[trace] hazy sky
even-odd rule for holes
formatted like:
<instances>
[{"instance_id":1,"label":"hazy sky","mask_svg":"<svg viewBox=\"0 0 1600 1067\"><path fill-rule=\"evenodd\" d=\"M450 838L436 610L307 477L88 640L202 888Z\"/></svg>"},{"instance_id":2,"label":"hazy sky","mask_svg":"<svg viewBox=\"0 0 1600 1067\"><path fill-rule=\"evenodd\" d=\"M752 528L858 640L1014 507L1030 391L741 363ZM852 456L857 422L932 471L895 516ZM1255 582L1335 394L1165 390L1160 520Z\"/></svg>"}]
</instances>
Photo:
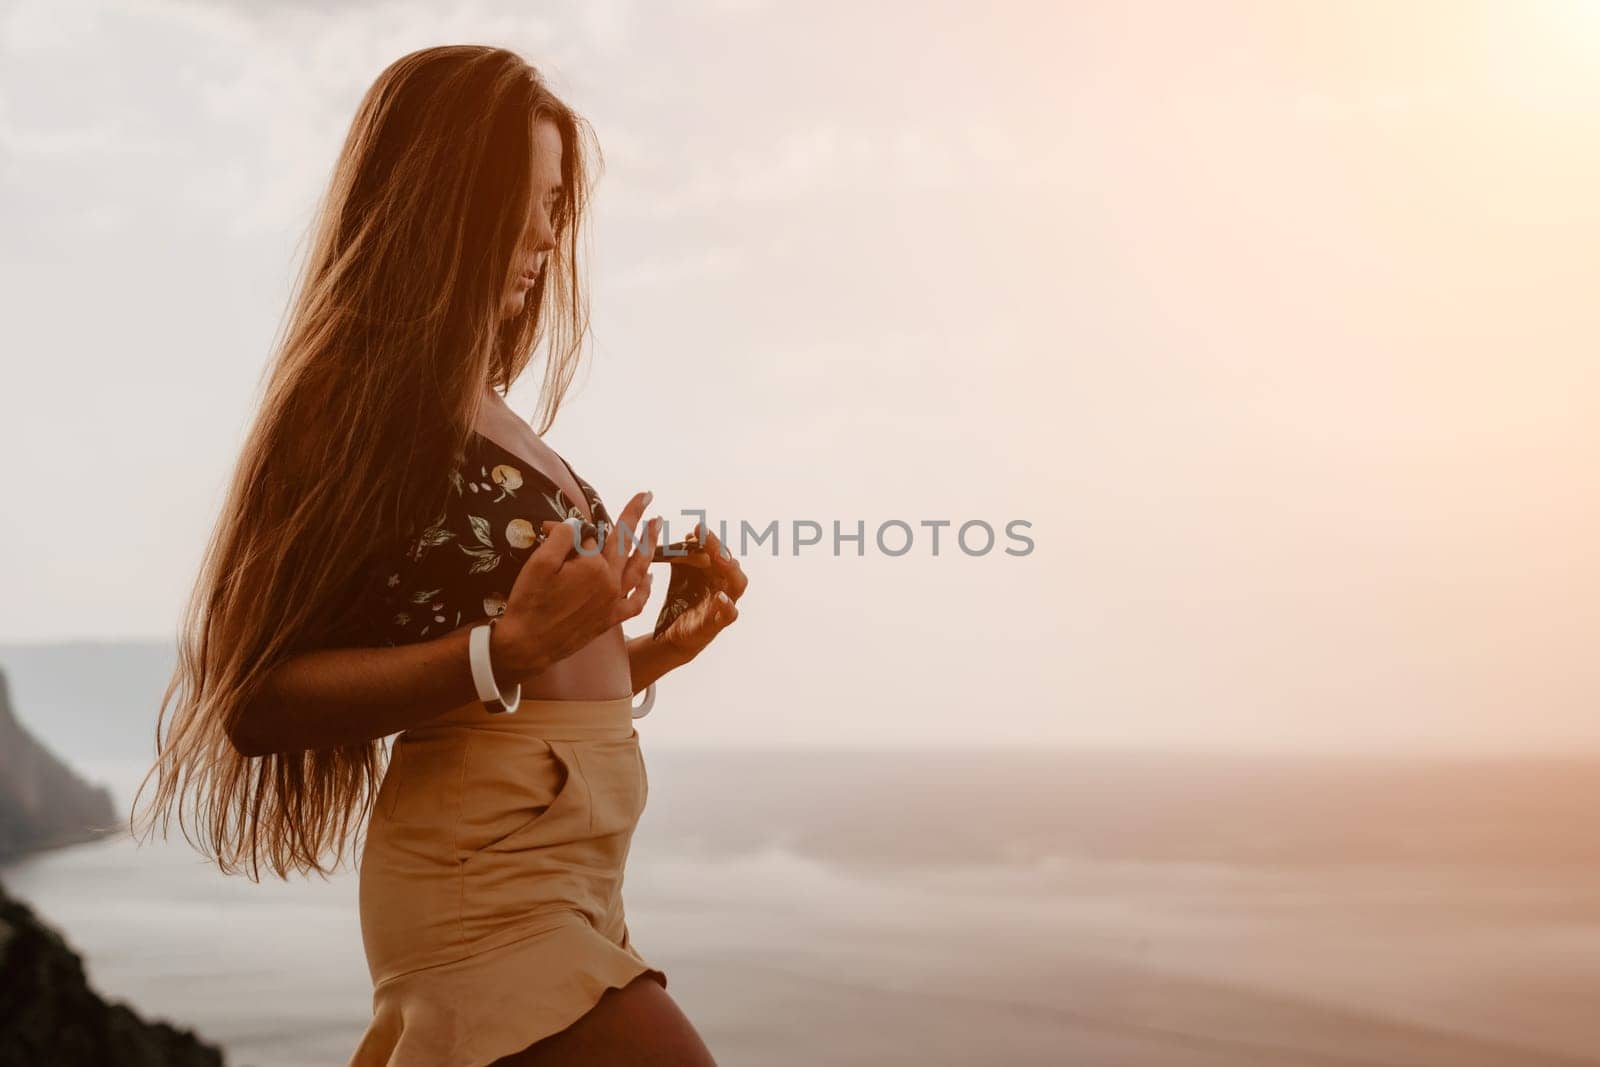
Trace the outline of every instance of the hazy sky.
<instances>
[{"instance_id":1,"label":"hazy sky","mask_svg":"<svg viewBox=\"0 0 1600 1067\"><path fill-rule=\"evenodd\" d=\"M662 512L701 505L730 520L867 524L866 555L751 555L743 618L698 663L662 681L652 729L685 741L1152 744L1439 749L1600 743L1597 367L1600 363L1600 4L1462 3L348 4L46 3L0 3L0 287L5 299L0 641L172 636L253 407L312 210L361 93L388 62L423 45L470 41L515 47L594 125L606 156L592 245L596 345L550 439L614 506L650 487ZM878 552L869 533L888 520L1031 521L1030 556L931 554L924 535L899 559ZM533 414L531 378L510 399Z\"/></svg>"}]
</instances>

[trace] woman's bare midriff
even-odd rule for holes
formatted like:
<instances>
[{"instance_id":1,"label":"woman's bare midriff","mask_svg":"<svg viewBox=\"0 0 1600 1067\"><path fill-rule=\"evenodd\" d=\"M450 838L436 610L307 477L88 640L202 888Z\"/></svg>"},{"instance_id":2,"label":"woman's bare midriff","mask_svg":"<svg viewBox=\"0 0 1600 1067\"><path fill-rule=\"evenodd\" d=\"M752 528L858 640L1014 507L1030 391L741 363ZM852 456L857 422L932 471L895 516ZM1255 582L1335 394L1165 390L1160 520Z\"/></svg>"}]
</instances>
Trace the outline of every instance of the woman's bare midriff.
<instances>
[{"instance_id":1,"label":"woman's bare midriff","mask_svg":"<svg viewBox=\"0 0 1600 1067\"><path fill-rule=\"evenodd\" d=\"M632 695L631 672L623 631L620 623L576 653L552 665L538 675L522 681L522 697L530 699L605 700Z\"/></svg>"},{"instance_id":2,"label":"woman's bare midriff","mask_svg":"<svg viewBox=\"0 0 1600 1067\"><path fill-rule=\"evenodd\" d=\"M610 700L632 696L631 673L622 626L618 625L578 652L554 664L539 674L522 679L521 700ZM473 715L482 710L482 703L476 699L440 714L449 716Z\"/></svg>"}]
</instances>

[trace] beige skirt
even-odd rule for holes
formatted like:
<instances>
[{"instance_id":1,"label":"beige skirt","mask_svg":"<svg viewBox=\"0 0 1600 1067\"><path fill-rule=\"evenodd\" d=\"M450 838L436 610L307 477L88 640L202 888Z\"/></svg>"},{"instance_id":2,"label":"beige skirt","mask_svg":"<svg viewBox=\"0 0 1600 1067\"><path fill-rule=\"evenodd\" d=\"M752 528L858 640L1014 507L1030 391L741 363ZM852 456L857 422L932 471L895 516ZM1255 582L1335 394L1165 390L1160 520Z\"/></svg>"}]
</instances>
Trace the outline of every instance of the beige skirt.
<instances>
[{"instance_id":1,"label":"beige skirt","mask_svg":"<svg viewBox=\"0 0 1600 1067\"><path fill-rule=\"evenodd\" d=\"M648 780L628 697L601 701L524 700L514 714L491 714L474 704L398 735L370 820L359 866L359 912L365 952L374 986L373 1019L349 1062L350 1067L481 1067L567 1027L592 1008L607 988L621 987L643 972L665 987L667 975L644 960L630 942L622 900L624 867L635 826L647 802Z\"/></svg>"}]
</instances>

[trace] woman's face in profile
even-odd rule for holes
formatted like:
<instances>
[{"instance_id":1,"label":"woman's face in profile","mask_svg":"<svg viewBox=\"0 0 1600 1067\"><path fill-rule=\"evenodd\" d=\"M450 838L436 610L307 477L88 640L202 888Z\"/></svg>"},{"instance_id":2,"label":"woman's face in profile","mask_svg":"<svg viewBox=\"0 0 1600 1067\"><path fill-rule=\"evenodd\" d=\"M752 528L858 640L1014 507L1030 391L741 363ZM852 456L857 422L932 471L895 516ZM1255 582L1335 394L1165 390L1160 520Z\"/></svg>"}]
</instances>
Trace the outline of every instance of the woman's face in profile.
<instances>
[{"instance_id":1,"label":"woman's face in profile","mask_svg":"<svg viewBox=\"0 0 1600 1067\"><path fill-rule=\"evenodd\" d=\"M559 130L553 122L541 121L535 127L532 173L534 208L517 255L513 259L504 305L504 318L518 314L523 310L527 296L544 267L549 251L555 246L551 215L563 194L561 175L563 146Z\"/></svg>"}]
</instances>

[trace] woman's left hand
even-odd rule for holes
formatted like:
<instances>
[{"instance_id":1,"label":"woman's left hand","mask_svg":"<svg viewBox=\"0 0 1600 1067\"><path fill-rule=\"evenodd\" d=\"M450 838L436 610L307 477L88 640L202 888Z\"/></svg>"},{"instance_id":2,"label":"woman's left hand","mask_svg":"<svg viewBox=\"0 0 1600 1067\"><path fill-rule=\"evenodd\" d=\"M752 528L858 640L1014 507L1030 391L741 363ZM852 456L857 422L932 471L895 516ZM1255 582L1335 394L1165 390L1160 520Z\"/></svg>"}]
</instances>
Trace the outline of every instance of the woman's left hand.
<instances>
[{"instance_id":1,"label":"woman's left hand","mask_svg":"<svg viewBox=\"0 0 1600 1067\"><path fill-rule=\"evenodd\" d=\"M713 591L674 620L662 635L662 639L676 648L688 659L697 655L724 629L738 618L739 612L736 603L743 595L748 585L748 580L737 560L708 527L702 523L699 528L702 532L707 558L707 578Z\"/></svg>"}]
</instances>

